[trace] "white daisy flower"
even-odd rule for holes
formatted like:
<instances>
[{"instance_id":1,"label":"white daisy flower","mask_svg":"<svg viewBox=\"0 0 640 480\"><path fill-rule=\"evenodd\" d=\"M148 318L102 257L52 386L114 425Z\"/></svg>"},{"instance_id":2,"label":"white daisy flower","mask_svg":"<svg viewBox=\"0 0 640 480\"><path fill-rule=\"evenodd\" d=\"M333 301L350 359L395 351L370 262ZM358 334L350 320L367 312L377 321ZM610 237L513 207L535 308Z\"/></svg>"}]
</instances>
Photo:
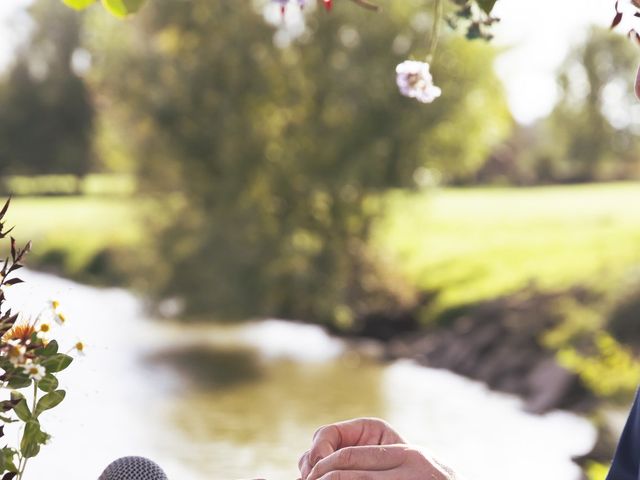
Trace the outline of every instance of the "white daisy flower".
<instances>
[{"instance_id":1,"label":"white daisy flower","mask_svg":"<svg viewBox=\"0 0 640 480\"><path fill-rule=\"evenodd\" d=\"M46 374L46 370L43 366L33 362L29 360L23 367L25 371L32 380L38 381L42 380Z\"/></svg>"}]
</instances>

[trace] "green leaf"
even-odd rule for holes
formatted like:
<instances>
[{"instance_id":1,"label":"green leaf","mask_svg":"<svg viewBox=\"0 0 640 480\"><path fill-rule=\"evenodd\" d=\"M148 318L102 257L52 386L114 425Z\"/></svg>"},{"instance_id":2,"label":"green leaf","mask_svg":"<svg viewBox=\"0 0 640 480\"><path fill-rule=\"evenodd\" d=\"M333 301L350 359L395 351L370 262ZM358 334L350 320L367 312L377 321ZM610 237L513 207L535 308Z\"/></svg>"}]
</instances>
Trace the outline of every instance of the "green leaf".
<instances>
[{"instance_id":1,"label":"green leaf","mask_svg":"<svg viewBox=\"0 0 640 480\"><path fill-rule=\"evenodd\" d=\"M14 373L11 377L8 382L8 387L15 389L19 389L27 387L31 384L31 380L26 373Z\"/></svg>"},{"instance_id":2,"label":"green leaf","mask_svg":"<svg viewBox=\"0 0 640 480\"><path fill-rule=\"evenodd\" d=\"M62 0L64 4L76 10L82 10L87 8L96 2L96 0Z\"/></svg>"},{"instance_id":3,"label":"green leaf","mask_svg":"<svg viewBox=\"0 0 640 480\"><path fill-rule=\"evenodd\" d=\"M2 457L2 468L0 468L0 472L17 472L18 470L14 462L14 457L17 452L11 448L5 447L0 450L0 454Z\"/></svg>"},{"instance_id":4,"label":"green leaf","mask_svg":"<svg viewBox=\"0 0 640 480\"><path fill-rule=\"evenodd\" d=\"M47 358L42 361L41 365L45 367L46 371L49 373L55 373L61 371L65 369L70 365L73 360L73 358L65 354L58 353Z\"/></svg>"},{"instance_id":5,"label":"green leaf","mask_svg":"<svg viewBox=\"0 0 640 480\"><path fill-rule=\"evenodd\" d=\"M497 0L477 0L478 5L482 8L486 14L490 14L491 10L492 10Z\"/></svg>"},{"instance_id":6,"label":"green leaf","mask_svg":"<svg viewBox=\"0 0 640 480\"><path fill-rule=\"evenodd\" d=\"M27 458L35 457L40 452L40 446L47 442L50 437L40 429L40 423L36 420L31 420L26 423L22 439L20 445L20 450L23 456Z\"/></svg>"},{"instance_id":7,"label":"green leaf","mask_svg":"<svg viewBox=\"0 0 640 480\"><path fill-rule=\"evenodd\" d=\"M8 372L13 371L15 368L8 358L4 356L0 358L0 368Z\"/></svg>"},{"instance_id":8,"label":"green leaf","mask_svg":"<svg viewBox=\"0 0 640 480\"><path fill-rule=\"evenodd\" d=\"M14 408L14 411L20 420L27 422L33 419L33 417L30 411L25 399L23 397Z\"/></svg>"},{"instance_id":9,"label":"green leaf","mask_svg":"<svg viewBox=\"0 0 640 480\"><path fill-rule=\"evenodd\" d=\"M52 374L48 373L37 383L39 389L45 392L52 392L57 388L59 383L56 377Z\"/></svg>"},{"instance_id":10,"label":"green leaf","mask_svg":"<svg viewBox=\"0 0 640 480\"><path fill-rule=\"evenodd\" d=\"M38 356L45 357L49 357L58 353L58 348L59 348L58 344L56 340L53 340L48 343L46 347L37 349L35 352Z\"/></svg>"},{"instance_id":11,"label":"green leaf","mask_svg":"<svg viewBox=\"0 0 640 480\"><path fill-rule=\"evenodd\" d=\"M37 402L34 414L36 418L43 412L50 409L54 408L64 400L66 393L64 390L56 390L56 391L49 393L45 395Z\"/></svg>"},{"instance_id":12,"label":"green leaf","mask_svg":"<svg viewBox=\"0 0 640 480\"><path fill-rule=\"evenodd\" d=\"M146 0L102 0L103 5L110 13L119 18L123 18L131 14L137 12L141 8L145 1Z\"/></svg>"}]
</instances>

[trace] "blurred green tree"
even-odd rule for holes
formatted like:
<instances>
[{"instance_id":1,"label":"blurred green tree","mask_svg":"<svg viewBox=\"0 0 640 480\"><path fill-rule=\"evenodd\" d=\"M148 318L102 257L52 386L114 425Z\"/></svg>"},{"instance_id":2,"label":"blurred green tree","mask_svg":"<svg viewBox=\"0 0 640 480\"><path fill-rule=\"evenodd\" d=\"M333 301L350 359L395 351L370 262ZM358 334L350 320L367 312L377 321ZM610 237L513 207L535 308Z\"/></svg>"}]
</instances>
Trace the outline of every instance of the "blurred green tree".
<instances>
[{"instance_id":1,"label":"blurred green tree","mask_svg":"<svg viewBox=\"0 0 640 480\"><path fill-rule=\"evenodd\" d=\"M411 51L420 50L431 23L428 14L415 12L412 6L389 1L385 15L364 16L359 9L337 7L331 15L311 15L306 29L294 40L290 29L273 32L260 9L223 2L196 0L189 2L153 2L135 18L136 29L95 14L88 26L96 54L95 87L104 93L110 108L105 113L127 127L121 141L133 144L146 190L159 198L156 233L145 281L161 296L184 297L189 312L227 318L275 316L347 326L370 313L398 311L415 301L414 292L382 267L366 248L369 227L379 207L378 195L394 187L413 187L433 170L451 176L475 170L483 162L490 148L505 136L512 125L501 86L491 69L495 51L484 42L471 43L455 36L445 39L431 68L445 95L429 107L400 97L394 84L394 67Z\"/></svg>"},{"instance_id":2,"label":"blurred green tree","mask_svg":"<svg viewBox=\"0 0 640 480\"><path fill-rule=\"evenodd\" d=\"M637 58L637 47L623 36L604 29L594 28L586 35L585 40L573 48L558 72L559 101L549 116L533 125L519 128L508 142L494 153L492 160L486 164L479 178L488 181L498 180L521 184L603 181L640 178L640 126L633 89Z\"/></svg>"},{"instance_id":3,"label":"blurred green tree","mask_svg":"<svg viewBox=\"0 0 640 480\"><path fill-rule=\"evenodd\" d=\"M604 29L594 28L587 34L585 42L570 53L559 74L560 100L547 121L545 132L552 133L553 145L549 152L555 160L545 166L543 161L541 167L550 171L547 175L566 181L588 181L627 177L630 170L637 170L640 151L640 143L637 137L639 125L629 106L635 103L633 83L637 60L636 47L624 37Z\"/></svg>"},{"instance_id":4,"label":"blurred green tree","mask_svg":"<svg viewBox=\"0 0 640 480\"><path fill-rule=\"evenodd\" d=\"M634 82L637 58L637 47L623 36L605 29L593 28L580 43L573 47L558 72L558 102L549 116L531 125L518 126L509 140L495 150L477 175L462 182L503 183L522 185L639 179L640 175L640 122L634 96Z\"/></svg>"},{"instance_id":5,"label":"blurred green tree","mask_svg":"<svg viewBox=\"0 0 640 480\"><path fill-rule=\"evenodd\" d=\"M33 30L27 41L19 48L15 62L5 78L0 83L0 174L30 174L69 173L83 175L92 167L91 138L94 113L87 86L74 69L82 55L80 40L81 18L57 2L43 0L30 7L34 23Z\"/></svg>"}]
</instances>

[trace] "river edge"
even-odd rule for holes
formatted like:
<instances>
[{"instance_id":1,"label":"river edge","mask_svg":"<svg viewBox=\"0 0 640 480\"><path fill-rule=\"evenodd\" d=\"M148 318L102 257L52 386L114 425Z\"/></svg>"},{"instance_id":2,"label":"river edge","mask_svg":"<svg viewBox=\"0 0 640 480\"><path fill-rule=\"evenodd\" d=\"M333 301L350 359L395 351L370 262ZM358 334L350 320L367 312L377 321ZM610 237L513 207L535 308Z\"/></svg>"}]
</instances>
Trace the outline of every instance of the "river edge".
<instances>
[{"instance_id":1,"label":"river edge","mask_svg":"<svg viewBox=\"0 0 640 480\"><path fill-rule=\"evenodd\" d=\"M561 323L564 319L550 306L566 297L567 292L545 293L528 291L479 304L434 326L424 329L417 328L418 323L407 311L399 316L398 329L394 333L381 315L367 319L361 323L359 332L354 335L332 330L332 334L347 340L354 349L376 357L379 361L386 362L408 359L426 367L446 370L482 383L492 390L514 395L522 400L524 410L528 413L542 415L555 410L569 411L585 417L595 426L598 433L596 442L590 452L573 459L584 471L594 463L607 465L611 462L623 424L621 417L626 418L626 412L595 396L583 383L579 376L558 363L555 352L545 347L541 340L544 334ZM588 290L574 289L570 295L586 303L590 300Z\"/></svg>"},{"instance_id":2,"label":"river edge","mask_svg":"<svg viewBox=\"0 0 640 480\"><path fill-rule=\"evenodd\" d=\"M596 441L589 453L571 458L584 471L581 480L588 480L587 471L593 463L608 465L612 460L622 427L620 420L621 411L617 409L612 410L583 388L576 375L559 366L553 359L543 356L521 379L517 378L518 373L496 368L492 360L484 369L481 364L476 364L473 370L468 367L474 364L471 360L459 363L455 359L463 358L462 354L473 347L456 342L443 357L436 357L437 351L447 349L446 345L440 344L436 334L425 334L419 340L396 339L389 344L375 339L350 338L346 340L350 348L362 355L386 364L401 360L410 360L423 367L440 369L451 372L481 383L493 391L514 395L523 401L523 410L534 415L542 415L559 410L568 411L579 415L590 421L597 430ZM498 382L493 384L486 381L485 374L494 375ZM542 384L547 374L551 380L549 390ZM530 382L535 388L521 389Z\"/></svg>"}]
</instances>

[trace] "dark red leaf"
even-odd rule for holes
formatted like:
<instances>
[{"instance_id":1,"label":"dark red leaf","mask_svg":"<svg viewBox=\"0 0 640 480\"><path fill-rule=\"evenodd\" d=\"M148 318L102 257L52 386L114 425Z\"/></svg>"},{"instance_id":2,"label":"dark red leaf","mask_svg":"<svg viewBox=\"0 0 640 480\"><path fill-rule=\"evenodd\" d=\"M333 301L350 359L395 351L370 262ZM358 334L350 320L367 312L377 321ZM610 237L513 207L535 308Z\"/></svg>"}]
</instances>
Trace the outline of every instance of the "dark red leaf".
<instances>
[{"instance_id":1,"label":"dark red leaf","mask_svg":"<svg viewBox=\"0 0 640 480\"><path fill-rule=\"evenodd\" d=\"M16 241L14 237L11 237L11 256L14 262L15 262L17 254L16 245Z\"/></svg>"},{"instance_id":2,"label":"dark red leaf","mask_svg":"<svg viewBox=\"0 0 640 480\"><path fill-rule=\"evenodd\" d=\"M613 20L610 28L613 29L620 24L621 20L622 22L623 15L621 12L617 12Z\"/></svg>"},{"instance_id":3,"label":"dark red leaf","mask_svg":"<svg viewBox=\"0 0 640 480\"><path fill-rule=\"evenodd\" d=\"M32 247L32 243L33 242L29 241L22 250L19 255L19 260L21 260L24 256L26 254L31 251Z\"/></svg>"},{"instance_id":4,"label":"dark red leaf","mask_svg":"<svg viewBox=\"0 0 640 480\"><path fill-rule=\"evenodd\" d=\"M0 211L0 219L2 219L6 213L9 207L11 201L11 197L9 197L3 207Z\"/></svg>"},{"instance_id":5,"label":"dark red leaf","mask_svg":"<svg viewBox=\"0 0 640 480\"><path fill-rule=\"evenodd\" d=\"M24 283L24 281L22 279L18 278L13 278L5 282L5 285L10 286L15 285L20 283Z\"/></svg>"},{"instance_id":6,"label":"dark red leaf","mask_svg":"<svg viewBox=\"0 0 640 480\"><path fill-rule=\"evenodd\" d=\"M0 238L4 238L10 233L14 230L15 226L13 227L12 227L8 230L1 233ZM1 226L4 227L4 226L5 225Z\"/></svg>"},{"instance_id":7,"label":"dark red leaf","mask_svg":"<svg viewBox=\"0 0 640 480\"><path fill-rule=\"evenodd\" d=\"M23 268L23 265L21 264L15 263L17 264L13 264L9 269L8 273L14 272L15 271L21 268Z\"/></svg>"}]
</instances>

